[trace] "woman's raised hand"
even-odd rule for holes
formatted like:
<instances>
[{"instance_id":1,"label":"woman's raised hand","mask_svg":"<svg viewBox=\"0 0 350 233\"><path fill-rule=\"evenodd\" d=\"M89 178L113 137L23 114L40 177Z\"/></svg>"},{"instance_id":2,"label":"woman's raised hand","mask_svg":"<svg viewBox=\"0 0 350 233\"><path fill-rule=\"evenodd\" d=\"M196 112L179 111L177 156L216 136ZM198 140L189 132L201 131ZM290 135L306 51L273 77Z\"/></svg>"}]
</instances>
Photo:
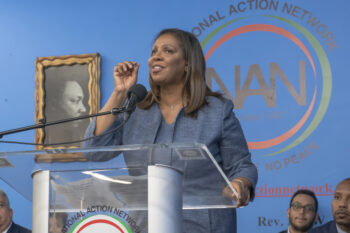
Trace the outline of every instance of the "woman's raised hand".
<instances>
[{"instance_id":1,"label":"woman's raised hand","mask_svg":"<svg viewBox=\"0 0 350 233\"><path fill-rule=\"evenodd\" d=\"M114 68L113 76L114 80L114 90L110 97L104 106L100 111L101 112L109 111L114 108L121 107L124 103L127 96L127 93L131 86L136 85L138 71L140 66L139 64L133 61L126 61L117 64ZM116 115L111 114L104 116L98 117L96 120L96 125L94 135L96 136L102 133L112 125L116 118Z\"/></svg>"},{"instance_id":2,"label":"woman's raised hand","mask_svg":"<svg viewBox=\"0 0 350 233\"><path fill-rule=\"evenodd\" d=\"M114 68L114 72L113 74L115 87L115 91L119 92L120 91L128 91L130 87L137 83L137 76L140 65L137 62L133 61L125 61L117 64Z\"/></svg>"}]
</instances>

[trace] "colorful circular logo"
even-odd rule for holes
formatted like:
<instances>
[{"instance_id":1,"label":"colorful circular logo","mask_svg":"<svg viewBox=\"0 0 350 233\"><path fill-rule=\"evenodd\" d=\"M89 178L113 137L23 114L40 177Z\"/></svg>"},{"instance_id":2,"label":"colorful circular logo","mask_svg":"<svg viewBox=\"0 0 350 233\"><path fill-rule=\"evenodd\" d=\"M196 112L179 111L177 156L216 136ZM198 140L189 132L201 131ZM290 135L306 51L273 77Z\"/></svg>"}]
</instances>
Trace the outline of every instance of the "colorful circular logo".
<instances>
[{"instance_id":1,"label":"colorful circular logo","mask_svg":"<svg viewBox=\"0 0 350 233\"><path fill-rule=\"evenodd\" d=\"M76 224L75 225L69 232L70 233L99 233L103 232L114 233L132 233L132 232L129 226L127 225L121 220L112 216L99 214L100 215L96 215L88 217L82 220Z\"/></svg>"},{"instance_id":2,"label":"colorful circular logo","mask_svg":"<svg viewBox=\"0 0 350 233\"><path fill-rule=\"evenodd\" d=\"M331 95L332 87L332 76L329 62L325 52L320 44L317 40L307 29L291 20L276 16L262 16L275 19L288 25L295 29L303 38L299 39L296 35L282 27L269 24L254 24L244 25L227 32L213 43L213 39L217 34L225 29L230 25L249 17L244 17L233 20L217 28L202 40L201 44L203 49L206 49L205 59L207 63L218 48L231 39L253 32L263 32L272 33L286 39L294 44L305 56L312 70L315 83L311 100L309 102L305 111L293 125L274 136L261 140L248 140L248 145L251 150L257 150L272 149L277 146L280 147L267 154L269 156L276 155L291 149L299 144L309 137L318 126L322 120L328 107ZM314 51L313 52L317 58L320 65L320 74L318 74L312 54L302 41L306 41ZM322 80L321 85L318 85L316 80L319 76ZM320 100L318 106L315 105L318 98ZM207 46L211 42L211 47Z\"/></svg>"}]
</instances>

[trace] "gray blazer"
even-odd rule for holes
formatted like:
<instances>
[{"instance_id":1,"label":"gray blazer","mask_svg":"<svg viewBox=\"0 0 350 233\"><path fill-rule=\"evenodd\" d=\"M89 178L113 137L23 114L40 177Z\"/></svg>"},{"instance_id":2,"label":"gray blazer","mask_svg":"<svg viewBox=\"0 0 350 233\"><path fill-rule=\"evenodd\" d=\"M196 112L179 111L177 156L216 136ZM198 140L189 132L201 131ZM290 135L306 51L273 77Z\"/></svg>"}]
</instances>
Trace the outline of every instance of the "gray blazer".
<instances>
[{"instance_id":1,"label":"gray blazer","mask_svg":"<svg viewBox=\"0 0 350 233\"><path fill-rule=\"evenodd\" d=\"M173 143L182 143L195 142L205 144L230 180L236 177L246 177L252 184L251 197L254 197L254 191L257 180L257 170L255 166L252 162L248 147L239 122L232 111L233 107L232 101L225 99L220 99L216 97L207 97L208 105L203 107L199 110L196 118L185 116L184 111L180 111L174 124ZM151 144L155 143L157 133L162 121L162 115L158 104L154 104L150 109L146 110L138 108L131 115L127 123L119 130L114 133L87 141L84 146L124 145L133 144ZM235 215L235 209L227 209L223 210L207 210L206 213L196 213L190 215L200 219L210 225L203 227L203 231L194 228L185 232L236 232ZM193 179L197 178L206 177L207 184L210 184L211 178L207 170L192 163ZM90 160L98 161L107 160L111 158L108 154L86 157ZM95 127L95 119L87 129L86 137L92 137ZM122 123L122 116L120 116L108 130L115 128ZM194 218L194 225L197 224Z\"/></svg>"}]
</instances>

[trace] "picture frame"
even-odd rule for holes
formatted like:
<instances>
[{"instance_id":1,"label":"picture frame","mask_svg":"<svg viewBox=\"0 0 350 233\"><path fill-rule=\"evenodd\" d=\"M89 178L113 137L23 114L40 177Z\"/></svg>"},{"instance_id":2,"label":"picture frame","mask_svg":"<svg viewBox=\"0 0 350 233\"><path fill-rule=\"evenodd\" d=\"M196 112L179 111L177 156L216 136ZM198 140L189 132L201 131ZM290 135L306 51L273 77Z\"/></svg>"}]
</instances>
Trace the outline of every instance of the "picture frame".
<instances>
[{"instance_id":1,"label":"picture frame","mask_svg":"<svg viewBox=\"0 0 350 233\"><path fill-rule=\"evenodd\" d=\"M37 57L35 60L35 120L36 124L53 122L79 116L97 113L100 107L100 66L101 58L97 52L92 54L70 55L59 56ZM58 143L76 141L83 139L86 128L92 119L88 118L85 119L57 124L36 129L35 136L36 150L53 149L68 149L80 147L82 143L78 143L59 145L54 145ZM34 159L38 162L56 162L85 161L84 157L78 153L76 154L55 154L37 155Z\"/></svg>"}]
</instances>

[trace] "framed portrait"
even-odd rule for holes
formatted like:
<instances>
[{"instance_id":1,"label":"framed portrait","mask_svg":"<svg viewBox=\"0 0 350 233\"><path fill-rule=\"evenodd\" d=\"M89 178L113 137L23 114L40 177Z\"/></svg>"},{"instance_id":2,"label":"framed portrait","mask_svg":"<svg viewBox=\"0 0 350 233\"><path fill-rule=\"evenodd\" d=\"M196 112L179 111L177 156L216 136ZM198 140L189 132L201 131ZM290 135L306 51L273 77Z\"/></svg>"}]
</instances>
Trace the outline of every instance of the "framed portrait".
<instances>
[{"instance_id":1,"label":"framed portrait","mask_svg":"<svg viewBox=\"0 0 350 233\"><path fill-rule=\"evenodd\" d=\"M97 113L100 107L100 55L97 53L93 54L70 55L60 56L38 57L35 61L35 84L35 101L36 105L35 112L35 120L36 124L44 122L49 123L63 120L90 114ZM37 150L50 149L76 148L81 146L81 142L65 144L60 143L72 142L82 140L87 127L92 119L87 118L48 126L36 130L35 139L35 144L43 144L35 146ZM40 162L65 161L73 161L85 160L80 154L67 156L67 155L53 154L55 155L41 155L36 157L36 161Z\"/></svg>"}]
</instances>

